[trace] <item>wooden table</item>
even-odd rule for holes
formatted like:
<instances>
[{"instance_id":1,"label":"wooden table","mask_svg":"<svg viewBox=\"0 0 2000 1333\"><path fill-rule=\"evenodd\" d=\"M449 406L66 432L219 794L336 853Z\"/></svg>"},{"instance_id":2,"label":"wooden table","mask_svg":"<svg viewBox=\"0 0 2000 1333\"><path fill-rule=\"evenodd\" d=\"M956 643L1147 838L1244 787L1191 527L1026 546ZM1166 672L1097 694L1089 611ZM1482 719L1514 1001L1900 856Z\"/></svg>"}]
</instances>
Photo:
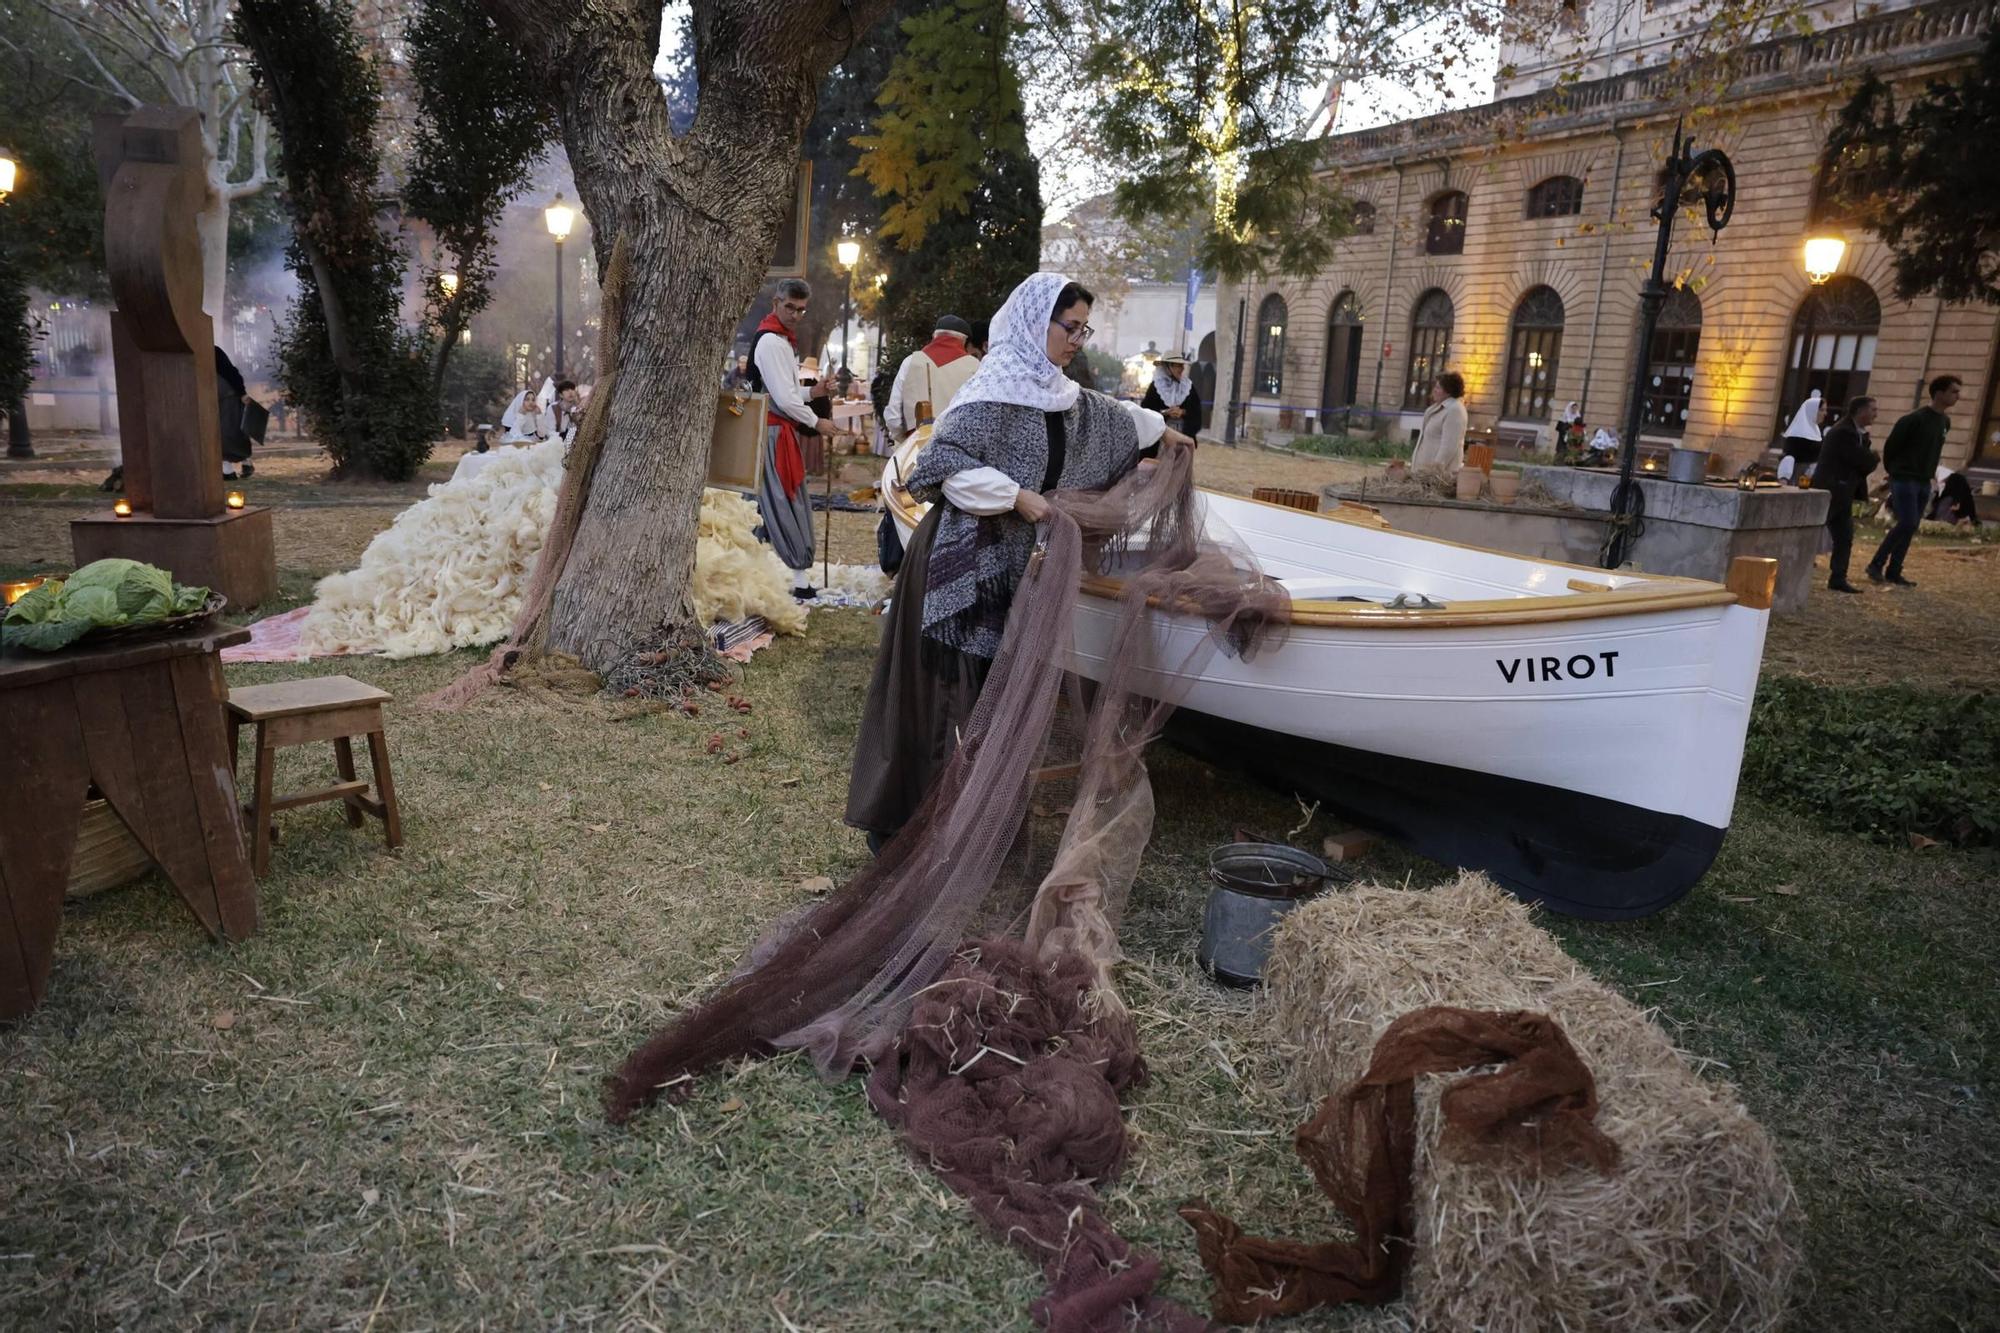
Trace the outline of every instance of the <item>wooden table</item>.
<instances>
[{"instance_id":1,"label":"wooden table","mask_svg":"<svg viewBox=\"0 0 2000 1333\"><path fill-rule=\"evenodd\" d=\"M88 789L93 782L211 935L237 941L254 933L259 920L237 804L226 735L220 649L249 640L248 630L209 625L181 634L38 655L9 651L0 667L0 827L0 1021L32 1011L45 995L70 862Z\"/></svg>"}]
</instances>

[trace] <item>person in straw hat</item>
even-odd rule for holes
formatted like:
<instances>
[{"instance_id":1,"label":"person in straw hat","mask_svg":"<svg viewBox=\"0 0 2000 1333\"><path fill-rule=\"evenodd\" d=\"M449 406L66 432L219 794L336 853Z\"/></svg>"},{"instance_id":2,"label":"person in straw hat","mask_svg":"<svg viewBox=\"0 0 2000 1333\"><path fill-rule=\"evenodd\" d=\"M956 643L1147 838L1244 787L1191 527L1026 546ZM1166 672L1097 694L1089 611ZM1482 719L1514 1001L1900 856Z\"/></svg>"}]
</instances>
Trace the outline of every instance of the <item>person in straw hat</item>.
<instances>
[{"instance_id":1,"label":"person in straw hat","mask_svg":"<svg viewBox=\"0 0 2000 1333\"><path fill-rule=\"evenodd\" d=\"M1203 424L1203 404L1191 378L1188 359L1183 352L1175 351L1159 357L1152 381L1141 402L1142 406L1161 413L1171 427L1190 436L1197 436Z\"/></svg>"},{"instance_id":2,"label":"person in straw hat","mask_svg":"<svg viewBox=\"0 0 2000 1333\"><path fill-rule=\"evenodd\" d=\"M1157 412L1078 385L1064 372L1093 334L1088 321L1095 296L1060 273L1035 273L1017 286L993 321L990 352L941 416L904 482L910 495L932 507L909 541L884 626L859 734L845 818L877 848L906 824L953 752L985 682L1036 540L1037 526L1051 512L1044 491L1105 489L1162 447L1191 447L1194 442Z\"/></svg>"}]
</instances>

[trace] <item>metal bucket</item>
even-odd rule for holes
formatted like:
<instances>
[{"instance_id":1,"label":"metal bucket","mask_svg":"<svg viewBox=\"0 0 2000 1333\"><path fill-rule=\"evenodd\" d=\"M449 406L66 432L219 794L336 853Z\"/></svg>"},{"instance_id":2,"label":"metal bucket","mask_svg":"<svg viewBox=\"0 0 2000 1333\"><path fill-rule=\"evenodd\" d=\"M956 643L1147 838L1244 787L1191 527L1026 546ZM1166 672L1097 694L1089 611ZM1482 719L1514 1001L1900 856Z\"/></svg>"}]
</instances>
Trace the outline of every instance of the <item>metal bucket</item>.
<instances>
[{"instance_id":1,"label":"metal bucket","mask_svg":"<svg viewBox=\"0 0 2000 1333\"><path fill-rule=\"evenodd\" d=\"M1667 480L1680 483L1701 484L1706 478L1709 451L1691 448L1673 447L1668 455Z\"/></svg>"},{"instance_id":2,"label":"metal bucket","mask_svg":"<svg viewBox=\"0 0 2000 1333\"><path fill-rule=\"evenodd\" d=\"M1202 941L1197 955L1202 968L1218 981L1233 986L1259 985L1270 946L1270 935L1286 913L1321 890L1332 873L1322 859L1282 844L1236 843L1219 847L1210 854L1209 875L1212 886L1206 903Z\"/></svg>"}]
</instances>

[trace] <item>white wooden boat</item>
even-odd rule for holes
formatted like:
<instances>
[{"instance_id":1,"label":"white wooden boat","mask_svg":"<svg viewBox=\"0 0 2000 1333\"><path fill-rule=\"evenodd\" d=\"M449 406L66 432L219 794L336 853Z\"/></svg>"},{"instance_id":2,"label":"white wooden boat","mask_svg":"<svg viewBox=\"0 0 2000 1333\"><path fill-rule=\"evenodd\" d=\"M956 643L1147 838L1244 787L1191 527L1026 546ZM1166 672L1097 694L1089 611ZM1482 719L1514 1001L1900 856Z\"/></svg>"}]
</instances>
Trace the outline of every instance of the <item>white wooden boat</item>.
<instances>
[{"instance_id":1,"label":"white wooden boat","mask_svg":"<svg viewBox=\"0 0 2000 1333\"><path fill-rule=\"evenodd\" d=\"M1738 560L1727 585L1548 562L1391 531L1370 511L1349 505L1324 515L1204 491L1211 530L1224 525L1292 595L1291 628L1282 646L1249 662L1210 653L1187 691L1170 736L1209 759L1243 769L1447 863L1486 871L1521 895L1578 916L1613 919L1650 915L1683 896L1712 863L1729 824L1775 581L1775 561ZM1089 577L1077 614L1074 653L1084 675L1099 675L1116 616L1117 578ZM1155 610L1160 662L1186 661L1205 626L1187 615ZM893 484L884 499L906 542L925 511Z\"/></svg>"}]
</instances>

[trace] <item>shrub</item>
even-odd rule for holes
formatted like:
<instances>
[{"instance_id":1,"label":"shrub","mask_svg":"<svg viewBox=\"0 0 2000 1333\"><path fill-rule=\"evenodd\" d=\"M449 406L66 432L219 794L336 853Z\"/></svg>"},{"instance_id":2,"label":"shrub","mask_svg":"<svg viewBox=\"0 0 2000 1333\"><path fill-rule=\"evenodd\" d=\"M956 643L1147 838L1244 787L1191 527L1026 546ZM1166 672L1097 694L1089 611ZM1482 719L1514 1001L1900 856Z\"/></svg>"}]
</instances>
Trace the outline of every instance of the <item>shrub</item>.
<instances>
[{"instance_id":1,"label":"shrub","mask_svg":"<svg viewBox=\"0 0 2000 1333\"><path fill-rule=\"evenodd\" d=\"M1835 688L1791 678L1768 678L1759 684L1742 771L1745 783L1762 798L1810 812L1822 822L1883 841L1901 842L1913 834L1968 845L2000 844L2000 806L1992 798L2000 789L2000 699L1902 687Z\"/></svg>"}]
</instances>

